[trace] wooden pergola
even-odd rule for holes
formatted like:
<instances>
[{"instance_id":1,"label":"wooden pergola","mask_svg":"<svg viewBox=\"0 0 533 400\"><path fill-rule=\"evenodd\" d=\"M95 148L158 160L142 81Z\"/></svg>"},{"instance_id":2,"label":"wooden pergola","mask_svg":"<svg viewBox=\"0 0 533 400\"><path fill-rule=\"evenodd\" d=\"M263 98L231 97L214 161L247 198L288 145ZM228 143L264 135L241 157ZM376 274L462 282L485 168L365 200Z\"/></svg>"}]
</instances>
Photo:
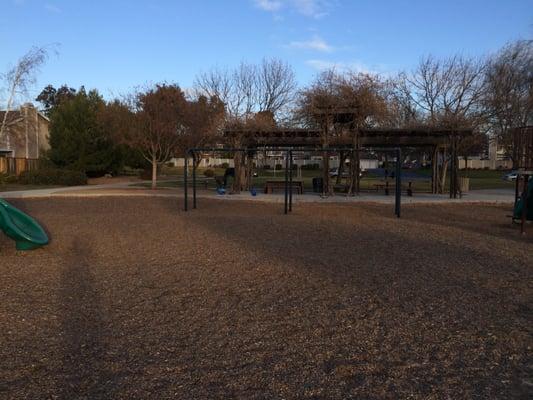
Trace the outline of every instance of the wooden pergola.
<instances>
[{"instance_id":1,"label":"wooden pergola","mask_svg":"<svg viewBox=\"0 0 533 400\"><path fill-rule=\"evenodd\" d=\"M355 136L354 131L347 129L342 130L340 134L330 135L324 146L323 131L316 129L290 128L262 129L228 129L224 131L224 141L232 143L239 142L239 147L243 147L252 151L262 148L290 148L296 151L316 151L325 147L348 151L353 151L357 156L363 149L396 148L431 148L433 152L432 192L436 192L436 182L439 172L437 160L441 151L450 151L450 198L457 198L459 192L458 177L458 160L457 147L461 139L472 134L472 129L461 129L431 128L425 127L423 128L393 128L359 129Z\"/></svg>"},{"instance_id":2,"label":"wooden pergola","mask_svg":"<svg viewBox=\"0 0 533 400\"><path fill-rule=\"evenodd\" d=\"M458 141L463 137L472 134L472 130L468 129L457 130L429 128L419 128L401 129L397 128L381 129L363 129L358 131L361 147L404 147L408 148L438 146L451 146L453 141ZM224 135L227 139L240 135L243 145L249 148L264 147L297 147L318 149L322 146L321 131L319 130L296 128L281 128L272 130L240 129L228 129L224 131ZM353 138L348 134L330 136L329 145L339 148L344 147L349 148L353 146Z\"/></svg>"}]
</instances>

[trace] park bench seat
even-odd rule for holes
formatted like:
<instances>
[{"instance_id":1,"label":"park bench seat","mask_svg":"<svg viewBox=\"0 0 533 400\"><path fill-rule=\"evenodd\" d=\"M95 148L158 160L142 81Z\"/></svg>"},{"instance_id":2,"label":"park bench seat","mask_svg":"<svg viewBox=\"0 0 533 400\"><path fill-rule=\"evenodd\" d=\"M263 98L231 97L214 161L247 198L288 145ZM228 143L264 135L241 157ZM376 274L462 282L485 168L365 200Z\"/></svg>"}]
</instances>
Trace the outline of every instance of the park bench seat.
<instances>
[{"instance_id":1,"label":"park bench seat","mask_svg":"<svg viewBox=\"0 0 533 400\"><path fill-rule=\"evenodd\" d=\"M396 185L395 184L395 183L384 182L382 183L373 184L377 192L384 189L385 195L389 195L391 190L395 190ZM406 192L407 196L412 196L413 194L413 182L409 181L407 185L403 184L402 183L401 189Z\"/></svg>"},{"instance_id":2,"label":"park bench seat","mask_svg":"<svg viewBox=\"0 0 533 400\"><path fill-rule=\"evenodd\" d=\"M267 194L272 194L275 190L279 189L281 190L285 190L285 181L279 180L268 180L270 181L266 181L264 191ZM294 181L293 179L292 184L293 193L295 189L298 194L302 194L303 192L303 182L301 181ZM289 188L290 189L291 182L288 182Z\"/></svg>"}]
</instances>

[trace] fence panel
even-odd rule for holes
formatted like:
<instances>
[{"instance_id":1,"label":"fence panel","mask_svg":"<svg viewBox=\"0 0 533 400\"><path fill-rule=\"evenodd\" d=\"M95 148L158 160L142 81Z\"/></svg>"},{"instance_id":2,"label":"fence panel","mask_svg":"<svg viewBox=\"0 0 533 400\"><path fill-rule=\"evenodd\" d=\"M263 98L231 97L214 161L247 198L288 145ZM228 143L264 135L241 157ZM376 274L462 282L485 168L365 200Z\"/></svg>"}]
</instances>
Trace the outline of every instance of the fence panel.
<instances>
[{"instance_id":1,"label":"fence panel","mask_svg":"<svg viewBox=\"0 0 533 400\"><path fill-rule=\"evenodd\" d=\"M15 158L9 157L0 157L0 173L19 176L22 172L27 171L36 170L38 167L38 159Z\"/></svg>"}]
</instances>

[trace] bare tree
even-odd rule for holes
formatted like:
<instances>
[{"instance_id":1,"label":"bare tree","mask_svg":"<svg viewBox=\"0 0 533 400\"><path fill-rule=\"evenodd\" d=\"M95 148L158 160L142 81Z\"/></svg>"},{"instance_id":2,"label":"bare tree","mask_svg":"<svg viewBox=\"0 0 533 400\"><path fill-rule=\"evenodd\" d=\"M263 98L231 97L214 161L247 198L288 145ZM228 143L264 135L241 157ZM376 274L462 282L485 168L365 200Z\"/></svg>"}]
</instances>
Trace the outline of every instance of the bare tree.
<instances>
[{"instance_id":1,"label":"bare tree","mask_svg":"<svg viewBox=\"0 0 533 400\"><path fill-rule=\"evenodd\" d=\"M485 80L486 62L481 59L467 58L460 56L455 56L441 60L429 56L421 60L417 68L411 74L401 73L397 80L398 90L404 105L409 104L412 111L411 116L418 116L418 123L427 126L439 126L451 129L470 128L481 128L485 122L485 111L483 107L483 101L486 87ZM446 148L434 147L433 152L433 192L443 192L449 159ZM439 170L439 163L442 164Z\"/></svg>"},{"instance_id":2,"label":"bare tree","mask_svg":"<svg viewBox=\"0 0 533 400\"><path fill-rule=\"evenodd\" d=\"M285 111L284 109L293 102L296 89L296 82L294 73L290 65L277 59L264 59L258 69L256 81L256 89L258 93L258 112L269 112L276 116Z\"/></svg>"},{"instance_id":3,"label":"bare tree","mask_svg":"<svg viewBox=\"0 0 533 400\"><path fill-rule=\"evenodd\" d=\"M499 142L503 145L514 164L517 160L514 151L512 129L533 123L533 40L521 40L509 44L489 60L486 76L487 91L484 101L490 117L490 124Z\"/></svg>"},{"instance_id":4,"label":"bare tree","mask_svg":"<svg viewBox=\"0 0 533 400\"><path fill-rule=\"evenodd\" d=\"M34 47L20 58L16 65L5 74L4 77L7 87L7 96L6 107L0 127L0 141L4 141L8 149L10 148L10 139L7 130L10 125L17 122L11 119L9 114L14 104L17 95L21 95L27 94L29 87L35 83L35 76L47 58L48 54L46 48Z\"/></svg>"},{"instance_id":5,"label":"bare tree","mask_svg":"<svg viewBox=\"0 0 533 400\"><path fill-rule=\"evenodd\" d=\"M209 99L204 96L200 96L197 100L193 100L187 101L184 116L182 123L183 127L183 131L179 143L180 150L183 154L190 148L206 146L213 143L218 134L222 130L225 116L224 105L216 96ZM202 160L198 157L193 160L196 165Z\"/></svg>"},{"instance_id":6,"label":"bare tree","mask_svg":"<svg viewBox=\"0 0 533 400\"><path fill-rule=\"evenodd\" d=\"M217 97L225 104L226 112L226 126L236 128L235 133L230 139L234 147L241 147L243 143L243 135L245 130L252 131L257 128L257 115L268 115L274 120L282 118L289 105L293 102L296 89L295 75L289 64L277 59L265 59L258 65L243 62L233 70L217 68L197 75L194 86L198 95L204 95L208 97ZM243 155L237 152L234 156L236 176L233 186L233 192L238 192L247 185L251 171L251 155Z\"/></svg>"},{"instance_id":7,"label":"bare tree","mask_svg":"<svg viewBox=\"0 0 533 400\"><path fill-rule=\"evenodd\" d=\"M327 150L331 142L338 132L335 129L335 116L338 111L339 101L338 90L338 76L335 69L324 71L306 88L299 93L298 103L298 107L296 111L296 117L303 126L319 129L322 148ZM334 193L329 171L329 159L330 155L328 151L324 150L322 154L323 160L323 195L333 195Z\"/></svg>"},{"instance_id":8,"label":"bare tree","mask_svg":"<svg viewBox=\"0 0 533 400\"><path fill-rule=\"evenodd\" d=\"M386 119L388 112L388 107L384 92L384 83L378 75L374 75L361 73L349 73L339 79L338 86L339 104L342 117L342 122L347 128L352 144L354 150L350 156L350 168L348 194L352 195L359 192L360 180L360 152L361 148L360 139L360 130L376 126Z\"/></svg>"},{"instance_id":9,"label":"bare tree","mask_svg":"<svg viewBox=\"0 0 533 400\"><path fill-rule=\"evenodd\" d=\"M197 94L209 97L215 96L225 103L228 119L241 118L247 118L258 112L269 111L276 117L293 101L296 88L295 75L289 64L277 59L265 59L258 65L243 62L233 70L221 68L214 68L197 76L194 84Z\"/></svg>"},{"instance_id":10,"label":"bare tree","mask_svg":"<svg viewBox=\"0 0 533 400\"><path fill-rule=\"evenodd\" d=\"M340 162L337 180L339 184L342 174L342 169L346 158L350 156L350 168L348 193L353 194L359 190L360 155L360 133L362 129L378 125L384 120L387 113L387 105L383 80L377 75L349 72L341 75L334 70L329 70L324 72L306 89L301 92L298 113L302 122L306 125L317 127L321 133L321 141L324 148L329 147L333 138L340 136L349 136L353 150L349 153L341 151ZM329 175L329 155L325 151L323 155L324 171L324 194L329 195L333 194L333 188Z\"/></svg>"}]
</instances>

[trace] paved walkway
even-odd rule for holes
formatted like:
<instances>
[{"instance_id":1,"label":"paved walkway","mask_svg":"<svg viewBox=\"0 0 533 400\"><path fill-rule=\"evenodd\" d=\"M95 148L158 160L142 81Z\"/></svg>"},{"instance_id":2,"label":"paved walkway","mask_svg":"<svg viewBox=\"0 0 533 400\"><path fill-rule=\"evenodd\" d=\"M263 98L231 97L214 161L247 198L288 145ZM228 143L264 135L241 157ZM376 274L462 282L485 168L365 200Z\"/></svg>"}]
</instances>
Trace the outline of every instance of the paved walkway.
<instances>
[{"instance_id":1,"label":"paved walkway","mask_svg":"<svg viewBox=\"0 0 533 400\"><path fill-rule=\"evenodd\" d=\"M41 189L6 192L0 192L0 198L31 198L54 197L90 197L113 196L141 196L174 197L184 196L181 189L159 189L155 191L137 186L132 186L130 182L121 183ZM422 193L415 193L413 197L402 195L402 204L425 203L512 203L514 199L513 189L487 189L485 190L475 190L471 191L460 199L451 199L446 195L438 195ZM302 195L293 194L293 201L296 203L300 202L337 203L366 202L393 204L395 195L386 196L382 194L370 193L363 193L357 196L348 196L341 194L325 198L313 193L307 193ZM247 192L234 195L217 195L213 190L201 190L197 192L198 199L211 198L230 201L235 200L241 200L267 202L284 202L284 197L283 193L267 195L260 193L256 196L252 196Z\"/></svg>"}]
</instances>

